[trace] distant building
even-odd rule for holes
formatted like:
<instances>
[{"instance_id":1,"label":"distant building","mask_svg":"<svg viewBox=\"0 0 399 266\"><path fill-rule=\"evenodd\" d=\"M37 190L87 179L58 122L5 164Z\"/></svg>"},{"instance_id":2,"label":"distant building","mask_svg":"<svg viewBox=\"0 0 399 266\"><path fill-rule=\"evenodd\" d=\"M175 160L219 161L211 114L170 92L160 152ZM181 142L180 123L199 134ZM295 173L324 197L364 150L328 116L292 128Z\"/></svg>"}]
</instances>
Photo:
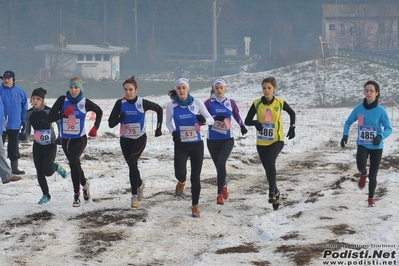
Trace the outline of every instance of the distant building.
<instances>
[{"instance_id":1,"label":"distant building","mask_svg":"<svg viewBox=\"0 0 399 266\"><path fill-rule=\"evenodd\" d=\"M82 45L64 44L47 44L35 46L33 50L44 52L45 58L44 68L40 72L40 78L47 78L54 79L66 77L78 76L84 79L100 80L104 79L109 80L119 79L120 75L120 55L125 53L130 49L126 47L118 47L105 43L102 45Z\"/></svg>"},{"instance_id":2,"label":"distant building","mask_svg":"<svg viewBox=\"0 0 399 266\"><path fill-rule=\"evenodd\" d=\"M398 39L399 33L399 3L383 4L379 3L377 4L322 4L323 13L322 24L322 34L323 42L329 43L330 49L334 52L341 48L350 48L358 50L372 50L393 49L399 47Z\"/></svg>"}]
</instances>

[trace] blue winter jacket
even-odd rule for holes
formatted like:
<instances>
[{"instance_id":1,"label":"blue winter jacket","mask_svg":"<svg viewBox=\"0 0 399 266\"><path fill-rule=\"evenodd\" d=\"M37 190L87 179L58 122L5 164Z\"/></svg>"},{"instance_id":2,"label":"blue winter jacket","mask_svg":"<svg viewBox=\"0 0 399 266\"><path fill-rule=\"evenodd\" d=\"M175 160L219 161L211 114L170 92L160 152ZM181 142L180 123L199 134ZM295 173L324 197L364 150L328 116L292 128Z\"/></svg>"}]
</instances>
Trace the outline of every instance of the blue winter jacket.
<instances>
[{"instance_id":1,"label":"blue winter jacket","mask_svg":"<svg viewBox=\"0 0 399 266\"><path fill-rule=\"evenodd\" d=\"M18 130L21 128L21 124L26 122L26 114L28 107L26 92L20 87L15 84L12 88L7 87L2 83L0 88L0 92L4 107L4 116L2 117L7 117L8 122L6 128L9 130Z\"/></svg>"},{"instance_id":2,"label":"blue winter jacket","mask_svg":"<svg viewBox=\"0 0 399 266\"><path fill-rule=\"evenodd\" d=\"M0 136L3 135L4 118L4 108L3 103L1 97L0 98Z\"/></svg>"},{"instance_id":3,"label":"blue winter jacket","mask_svg":"<svg viewBox=\"0 0 399 266\"><path fill-rule=\"evenodd\" d=\"M374 108L368 109L365 108L363 102L355 107L347 119L344 125L344 129L343 134L349 136L350 127L356 120L357 122L360 115L364 117L363 125L358 125L358 135L356 143L357 145L361 145L368 149L384 149L384 139L385 139L392 134L392 128L389 117L385 109L382 105L378 104ZM382 140L378 146L374 146L372 143L373 138L377 136L381 134ZM361 131L363 127L367 129L372 128L371 134L367 135L371 132L365 131ZM366 136L361 136L362 132ZM364 140L368 138L368 141Z\"/></svg>"}]
</instances>

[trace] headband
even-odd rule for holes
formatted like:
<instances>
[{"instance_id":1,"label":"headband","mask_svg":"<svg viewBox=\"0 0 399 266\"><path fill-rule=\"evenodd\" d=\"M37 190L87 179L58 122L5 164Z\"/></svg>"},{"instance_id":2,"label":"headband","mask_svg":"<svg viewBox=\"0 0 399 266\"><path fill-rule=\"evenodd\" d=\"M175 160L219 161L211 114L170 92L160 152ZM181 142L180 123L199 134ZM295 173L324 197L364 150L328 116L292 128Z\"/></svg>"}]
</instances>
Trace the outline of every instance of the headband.
<instances>
[{"instance_id":1,"label":"headband","mask_svg":"<svg viewBox=\"0 0 399 266\"><path fill-rule=\"evenodd\" d=\"M225 80L221 78L218 78L214 80L213 83L212 87L214 88L217 83L220 83L224 85L225 87L226 85L226 84Z\"/></svg>"},{"instance_id":2,"label":"headband","mask_svg":"<svg viewBox=\"0 0 399 266\"><path fill-rule=\"evenodd\" d=\"M83 87L82 89L82 84L76 81L70 81L69 83L69 87L75 86L80 88L82 91Z\"/></svg>"},{"instance_id":3,"label":"headband","mask_svg":"<svg viewBox=\"0 0 399 266\"><path fill-rule=\"evenodd\" d=\"M188 89L189 87L189 81L185 78L179 78L175 80L175 91L176 89L178 85L178 84L182 83L187 85Z\"/></svg>"}]
</instances>

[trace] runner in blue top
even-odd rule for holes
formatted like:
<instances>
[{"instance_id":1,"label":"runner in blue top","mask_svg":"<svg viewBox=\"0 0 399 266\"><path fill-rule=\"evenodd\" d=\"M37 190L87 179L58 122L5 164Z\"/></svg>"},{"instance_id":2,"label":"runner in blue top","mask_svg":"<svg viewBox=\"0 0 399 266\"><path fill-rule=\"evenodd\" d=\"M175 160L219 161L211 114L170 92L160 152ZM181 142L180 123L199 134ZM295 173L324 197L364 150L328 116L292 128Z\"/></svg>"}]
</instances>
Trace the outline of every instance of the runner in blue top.
<instances>
[{"instance_id":1,"label":"runner in blue top","mask_svg":"<svg viewBox=\"0 0 399 266\"><path fill-rule=\"evenodd\" d=\"M225 199L228 199L229 195L226 183L226 164L234 145L234 138L231 126L232 116L240 126L242 135L246 134L247 130L240 116L236 102L232 99L225 97L226 89L226 83L224 79L219 78L214 80L211 91L211 97L205 101L205 105L208 110L215 120L214 124L209 126L207 137L207 145L208 149L217 171L217 204L223 205Z\"/></svg>"},{"instance_id":2,"label":"runner in blue top","mask_svg":"<svg viewBox=\"0 0 399 266\"><path fill-rule=\"evenodd\" d=\"M134 75L123 83L125 97L117 100L111 112L108 122L110 128L113 128L120 123L120 144L124 158L129 167L129 176L131 187L132 198L131 199L131 207L136 209L139 205L139 201L143 200L143 192L145 185L141 178L139 169L138 168L138 160L146 147L147 139L145 124L145 119L146 111L151 110L157 112L157 121L155 133L155 137L161 136L162 132L161 128L163 119L163 111L162 107L155 103L137 96L138 85Z\"/></svg>"},{"instance_id":3,"label":"runner in blue top","mask_svg":"<svg viewBox=\"0 0 399 266\"><path fill-rule=\"evenodd\" d=\"M51 198L46 178L46 176L52 176L56 172L66 179L67 174L64 168L60 164L55 162L56 152L57 154L56 136L54 131L53 124L48 122L47 119L48 114L51 109L44 102L47 91L40 87L41 88L34 89L31 96L31 100L32 108L29 109L26 114L26 133L21 133L22 139L24 140L31 134L31 126L34 130L34 140L32 148L33 159L36 170L38 182L43 194L42 198L39 200L38 204L43 204L48 202ZM56 124L59 132L59 123L57 120Z\"/></svg>"},{"instance_id":4,"label":"runner in blue top","mask_svg":"<svg viewBox=\"0 0 399 266\"><path fill-rule=\"evenodd\" d=\"M192 203L192 217L199 218L200 214L198 203L201 189L200 178L202 167L204 152L204 146L201 134L200 124L212 125L214 120L207 110L203 102L195 98L189 94L189 81L185 78L178 78L175 82L175 89L168 92L172 101L168 103L166 113L166 125L173 137L174 145L174 164L175 176L178 181L175 190L175 195L179 197L182 196L187 176L187 163L188 157L190 157L191 173L190 179L191 183Z\"/></svg>"},{"instance_id":5,"label":"runner in blue top","mask_svg":"<svg viewBox=\"0 0 399 266\"><path fill-rule=\"evenodd\" d=\"M362 103L356 106L347 119L344 124L343 137L341 140L341 147L344 148L347 143L351 125L356 121L358 121L357 151L356 157L357 167L360 173L360 178L358 182L358 188L364 189L367 177L369 178L368 205L372 207L376 206L374 196L377 183L377 175L383 151L384 145L383 140L390 136L392 132L391 122L384 107L377 102L380 97L380 87L378 83L374 81L367 81L364 86L364 90L365 98ZM370 162L369 173L367 176L367 160L370 156Z\"/></svg>"},{"instance_id":6,"label":"runner in blue top","mask_svg":"<svg viewBox=\"0 0 399 266\"><path fill-rule=\"evenodd\" d=\"M90 195L89 184L86 180L84 172L81 166L80 157L84 150L87 144L87 137L85 131L85 123L87 112L91 111L95 113L96 116L94 125L88 134L91 137L97 137L97 131L100 125L103 113L100 107L90 100L84 97L83 92L82 80L78 77L74 77L70 79L69 85L69 89L66 94L59 97L54 104L51 109L48 116L48 122L54 122L60 120L61 136L61 145L69 163L74 190L74 198L73 207L80 207L80 184L83 188L83 196L85 201L89 201Z\"/></svg>"}]
</instances>

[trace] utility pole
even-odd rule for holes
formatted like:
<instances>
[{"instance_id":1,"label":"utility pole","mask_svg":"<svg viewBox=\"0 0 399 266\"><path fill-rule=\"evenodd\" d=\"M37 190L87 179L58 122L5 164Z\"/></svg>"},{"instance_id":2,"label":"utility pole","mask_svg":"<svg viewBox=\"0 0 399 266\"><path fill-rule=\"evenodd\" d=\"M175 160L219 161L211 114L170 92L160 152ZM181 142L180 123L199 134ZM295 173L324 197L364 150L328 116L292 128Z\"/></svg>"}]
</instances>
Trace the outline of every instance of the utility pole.
<instances>
[{"instance_id":1,"label":"utility pole","mask_svg":"<svg viewBox=\"0 0 399 266\"><path fill-rule=\"evenodd\" d=\"M137 29L137 0L135 0L135 6L134 10L135 16L135 50L137 53L138 49L138 44Z\"/></svg>"},{"instance_id":2,"label":"utility pole","mask_svg":"<svg viewBox=\"0 0 399 266\"><path fill-rule=\"evenodd\" d=\"M217 17L216 10L217 0L214 0L213 3L213 47L212 66L212 75L215 76L215 66L217 58Z\"/></svg>"}]
</instances>

